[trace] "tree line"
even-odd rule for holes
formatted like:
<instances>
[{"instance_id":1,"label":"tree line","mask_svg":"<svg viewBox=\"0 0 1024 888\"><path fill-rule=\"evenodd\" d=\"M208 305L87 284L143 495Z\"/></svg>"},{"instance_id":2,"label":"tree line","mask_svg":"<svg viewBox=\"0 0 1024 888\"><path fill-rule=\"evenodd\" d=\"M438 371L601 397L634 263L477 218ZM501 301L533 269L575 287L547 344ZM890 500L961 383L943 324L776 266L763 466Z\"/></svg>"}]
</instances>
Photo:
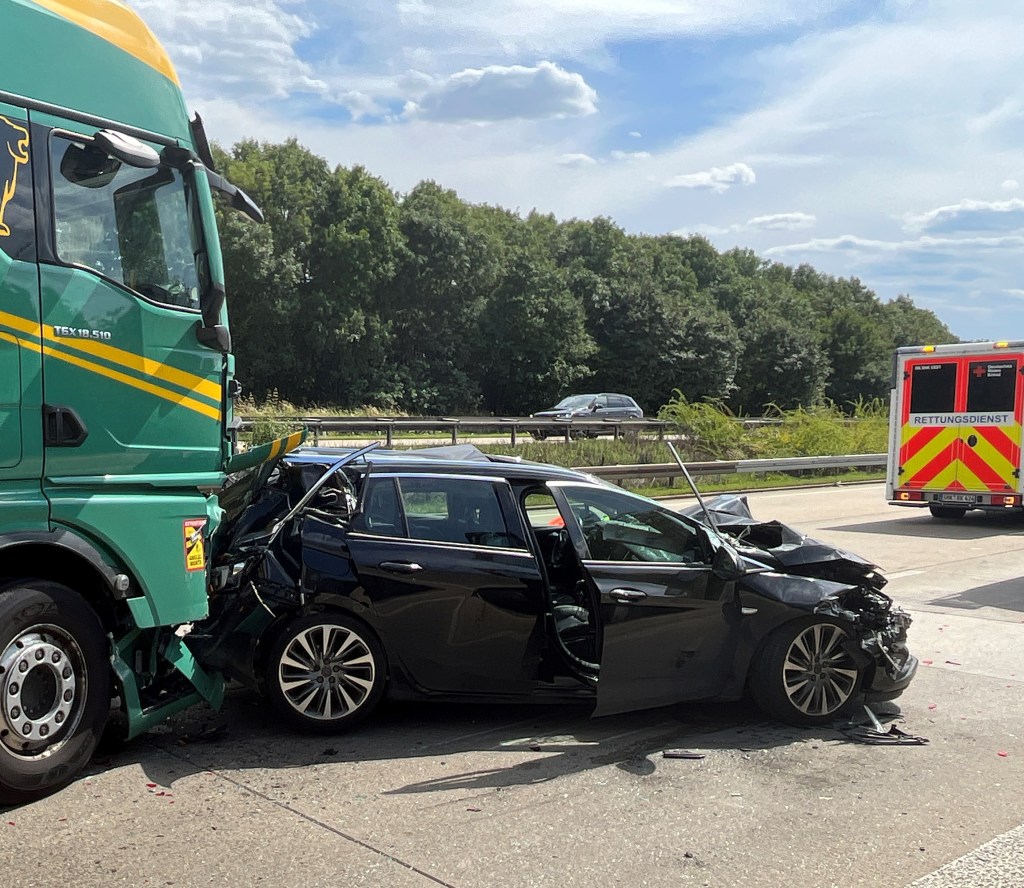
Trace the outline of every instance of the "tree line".
<instances>
[{"instance_id":1,"label":"tree line","mask_svg":"<svg viewBox=\"0 0 1024 888\"><path fill-rule=\"evenodd\" d=\"M518 416L549 406L567 393L619 390L653 413L679 390L690 402L718 399L737 412L759 414L767 404L786 409L831 400L840 406L887 395L892 351L901 345L956 341L947 326L905 294L885 303L855 278L834 278L806 265L792 267L760 258L748 248L720 252L703 236L630 235L608 218L562 221L534 211L525 216L499 207L469 204L435 182L425 181L400 196L361 166L334 168L293 139L279 145L246 140L216 154L220 168L259 203L268 222L260 227L227 210L218 213L239 376L250 395L260 400L273 393L295 404L361 408L429 415L482 412Z\"/></svg>"}]
</instances>

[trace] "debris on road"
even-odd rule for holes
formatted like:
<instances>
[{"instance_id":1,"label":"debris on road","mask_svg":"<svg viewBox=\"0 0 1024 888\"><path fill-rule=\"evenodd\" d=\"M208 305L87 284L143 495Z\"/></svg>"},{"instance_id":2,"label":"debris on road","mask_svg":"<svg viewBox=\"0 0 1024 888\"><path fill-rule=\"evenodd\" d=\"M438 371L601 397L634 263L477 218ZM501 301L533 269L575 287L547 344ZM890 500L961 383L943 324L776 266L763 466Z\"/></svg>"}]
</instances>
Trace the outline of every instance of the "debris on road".
<instances>
[{"instance_id":1,"label":"debris on road","mask_svg":"<svg viewBox=\"0 0 1024 888\"><path fill-rule=\"evenodd\" d=\"M706 754L692 750L680 749L665 749L662 754L664 758L702 760L706 758Z\"/></svg>"},{"instance_id":2,"label":"debris on road","mask_svg":"<svg viewBox=\"0 0 1024 888\"><path fill-rule=\"evenodd\" d=\"M894 718L887 731L876 714L869 706L864 705L863 709L868 718L868 723L860 722L851 719L850 723L840 731L844 736L853 741L870 745L927 745L929 740L923 737L910 734L898 728Z\"/></svg>"}]
</instances>

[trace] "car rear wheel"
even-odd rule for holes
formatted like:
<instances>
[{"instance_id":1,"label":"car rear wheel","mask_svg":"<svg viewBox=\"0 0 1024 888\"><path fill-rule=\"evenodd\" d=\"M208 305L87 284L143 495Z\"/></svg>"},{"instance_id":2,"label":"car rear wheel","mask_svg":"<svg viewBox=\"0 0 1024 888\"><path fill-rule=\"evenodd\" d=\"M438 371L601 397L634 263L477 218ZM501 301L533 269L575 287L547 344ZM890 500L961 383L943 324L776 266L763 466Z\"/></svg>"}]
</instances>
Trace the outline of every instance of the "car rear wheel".
<instances>
[{"instance_id":1,"label":"car rear wheel","mask_svg":"<svg viewBox=\"0 0 1024 888\"><path fill-rule=\"evenodd\" d=\"M963 507L936 505L938 504L929 504L929 510L932 516L936 518L957 520L961 519L965 516L967 509Z\"/></svg>"},{"instance_id":2,"label":"car rear wheel","mask_svg":"<svg viewBox=\"0 0 1024 888\"><path fill-rule=\"evenodd\" d=\"M749 685L756 703L768 714L790 724L803 725L825 724L849 709L862 685L862 669L845 650L845 643L850 636L846 628L838 622L819 617L813 617L785 624L770 635L752 667Z\"/></svg>"},{"instance_id":3,"label":"car rear wheel","mask_svg":"<svg viewBox=\"0 0 1024 888\"><path fill-rule=\"evenodd\" d=\"M0 592L0 804L21 804L43 796L70 782L88 762L102 734L110 708L110 669L105 638L99 618L82 597L67 587L47 581L33 580L17 584Z\"/></svg>"},{"instance_id":4,"label":"car rear wheel","mask_svg":"<svg viewBox=\"0 0 1024 888\"><path fill-rule=\"evenodd\" d=\"M386 681L385 657L380 643L365 625L345 615L326 612L300 617L287 624L270 648L265 668L265 691L270 701L281 714L293 724L306 730L327 733L345 730L357 724L369 715L383 694Z\"/></svg>"}]
</instances>

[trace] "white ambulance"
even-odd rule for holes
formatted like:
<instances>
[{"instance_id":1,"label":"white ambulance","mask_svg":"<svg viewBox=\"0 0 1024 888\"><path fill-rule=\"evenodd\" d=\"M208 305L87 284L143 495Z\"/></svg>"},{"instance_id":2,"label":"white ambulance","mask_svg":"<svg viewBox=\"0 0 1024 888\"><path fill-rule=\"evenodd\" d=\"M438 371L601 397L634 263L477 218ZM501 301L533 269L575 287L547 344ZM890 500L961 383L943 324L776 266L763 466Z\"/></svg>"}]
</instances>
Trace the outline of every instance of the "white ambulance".
<instances>
[{"instance_id":1,"label":"white ambulance","mask_svg":"<svg viewBox=\"0 0 1024 888\"><path fill-rule=\"evenodd\" d=\"M896 350L891 403L886 497L893 505L927 506L936 518L962 518L968 509L1016 509L1022 504L1021 464L1024 340L907 347Z\"/></svg>"}]
</instances>

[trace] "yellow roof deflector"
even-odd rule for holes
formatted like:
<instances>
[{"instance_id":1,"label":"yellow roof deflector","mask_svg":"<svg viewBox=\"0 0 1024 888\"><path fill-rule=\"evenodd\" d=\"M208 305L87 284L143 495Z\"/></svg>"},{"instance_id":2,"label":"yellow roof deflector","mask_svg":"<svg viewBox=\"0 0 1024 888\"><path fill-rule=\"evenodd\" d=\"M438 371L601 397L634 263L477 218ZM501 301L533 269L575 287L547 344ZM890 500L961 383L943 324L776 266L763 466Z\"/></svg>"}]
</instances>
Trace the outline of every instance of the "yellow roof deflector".
<instances>
[{"instance_id":1,"label":"yellow roof deflector","mask_svg":"<svg viewBox=\"0 0 1024 888\"><path fill-rule=\"evenodd\" d=\"M128 53L161 73L175 84L180 86L176 72L165 50L137 13L118 0L31 0L38 6L77 25Z\"/></svg>"}]
</instances>

